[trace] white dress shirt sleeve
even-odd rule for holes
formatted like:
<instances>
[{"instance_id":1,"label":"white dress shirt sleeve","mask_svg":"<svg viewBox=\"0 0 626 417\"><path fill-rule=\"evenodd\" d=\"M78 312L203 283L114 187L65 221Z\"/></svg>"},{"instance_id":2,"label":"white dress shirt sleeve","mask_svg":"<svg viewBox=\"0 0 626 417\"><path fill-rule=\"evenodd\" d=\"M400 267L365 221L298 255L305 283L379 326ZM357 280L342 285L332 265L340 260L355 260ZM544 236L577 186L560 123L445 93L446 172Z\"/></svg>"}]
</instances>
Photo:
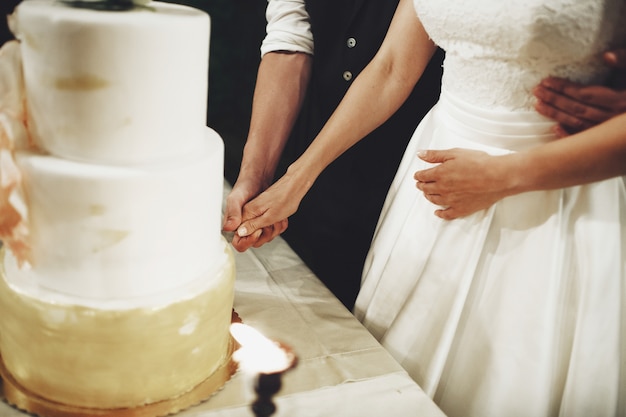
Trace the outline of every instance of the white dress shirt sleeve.
<instances>
[{"instance_id":1,"label":"white dress shirt sleeve","mask_svg":"<svg viewBox=\"0 0 626 417\"><path fill-rule=\"evenodd\" d=\"M305 8L305 0L268 0L268 5L266 9L266 18L267 22L266 31L266 36L263 41L261 47L261 55L275 51L286 51L303 52L312 55L314 50L313 37L309 20L309 16Z\"/></svg>"}]
</instances>

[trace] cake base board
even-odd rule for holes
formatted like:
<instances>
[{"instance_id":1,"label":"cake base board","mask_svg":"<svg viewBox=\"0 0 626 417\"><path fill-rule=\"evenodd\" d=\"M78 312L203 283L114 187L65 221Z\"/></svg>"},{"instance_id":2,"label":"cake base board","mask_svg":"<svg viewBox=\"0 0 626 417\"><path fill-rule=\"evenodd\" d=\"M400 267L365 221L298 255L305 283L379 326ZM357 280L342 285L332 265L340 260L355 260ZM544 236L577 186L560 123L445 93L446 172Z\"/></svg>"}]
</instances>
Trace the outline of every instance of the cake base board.
<instances>
[{"instance_id":1,"label":"cake base board","mask_svg":"<svg viewBox=\"0 0 626 417\"><path fill-rule=\"evenodd\" d=\"M226 361L208 378L186 393L174 398L131 408L104 409L77 407L48 400L30 391L18 383L7 370L0 354L0 391L7 403L20 410L42 417L162 417L177 413L207 400L227 383L238 368L237 364L232 358L233 352L239 347L236 341L231 337ZM232 317L232 322L241 322L240 318L233 310Z\"/></svg>"}]
</instances>

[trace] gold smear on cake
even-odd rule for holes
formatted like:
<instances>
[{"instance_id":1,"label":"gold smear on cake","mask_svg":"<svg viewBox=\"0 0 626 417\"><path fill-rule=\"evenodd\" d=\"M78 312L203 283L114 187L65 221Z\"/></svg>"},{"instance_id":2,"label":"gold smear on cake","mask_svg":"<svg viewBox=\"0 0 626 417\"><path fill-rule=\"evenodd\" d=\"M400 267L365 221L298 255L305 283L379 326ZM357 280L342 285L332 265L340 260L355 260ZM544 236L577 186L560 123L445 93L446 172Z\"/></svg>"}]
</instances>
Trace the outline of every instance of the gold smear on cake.
<instances>
[{"instance_id":1,"label":"gold smear on cake","mask_svg":"<svg viewBox=\"0 0 626 417\"><path fill-rule=\"evenodd\" d=\"M54 87L60 90L81 91L86 91L102 89L109 86L109 81L94 75L83 75L79 76L63 78L58 78L54 80Z\"/></svg>"},{"instance_id":2,"label":"gold smear on cake","mask_svg":"<svg viewBox=\"0 0 626 417\"><path fill-rule=\"evenodd\" d=\"M100 230L98 233L100 240L99 244L93 247L92 248L92 252L95 253L99 252L107 248L114 246L124 239L128 236L130 232L125 230L108 230Z\"/></svg>"},{"instance_id":3,"label":"gold smear on cake","mask_svg":"<svg viewBox=\"0 0 626 417\"><path fill-rule=\"evenodd\" d=\"M105 212L105 207L102 205L98 204L94 204L89 207L89 212L91 216L100 216L104 214Z\"/></svg>"}]
</instances>

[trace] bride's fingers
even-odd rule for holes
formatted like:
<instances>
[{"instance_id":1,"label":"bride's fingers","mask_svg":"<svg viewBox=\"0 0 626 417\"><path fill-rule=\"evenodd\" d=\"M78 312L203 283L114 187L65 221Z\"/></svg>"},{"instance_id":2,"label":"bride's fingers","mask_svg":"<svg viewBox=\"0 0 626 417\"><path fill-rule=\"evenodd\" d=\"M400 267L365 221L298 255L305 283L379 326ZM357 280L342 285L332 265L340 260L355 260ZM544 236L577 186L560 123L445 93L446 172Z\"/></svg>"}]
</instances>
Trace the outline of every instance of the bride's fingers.
<instances>
[{"instance_id":1,"label":"bride's fingers","mask_svg":"<svg viewBox=\"0 0 626 417\"><path fill-rule=\"evenodd\" d=\"M421 191L425 194L440 194L439 189L439 184L435 182L428 182L416 181L416 188Z\"/></svg>"},{"instance_id":2,"label":"bride's fingers","mask_svg":"<svg viewBox=\"0 0 626 417\"><path fill-rule=\"evenodd\" d=\"M437 194L428 194L424 193L425 198L432 203L438 205L443 206L447 205L445 203L445 199L446 198L441 195Z\"/></svg>"},{"instance_id":3,"label":"bride's fingers","mask_svg":"<svg viewBox=\"0 0 626 417\"><path fill-rule=\"evenodd\" d=\"M444 220L452 220L461 217L461 216L458 212L458 211L452 208L442 208L444 209L439 209L434 212L435 215L440 218Z\"/></svg>"},{"instance_id":4,"label":"bride's fingers","mask_svg":"<svg viewBox=\"0 0 626 417\"><path fill-rule=\"evenodd\" d=\"M259 229L247 236L240 236L237 234L234 235L231 243L234 248L239 252L243 252L252 247L253 247L261 236L263 231L262 229Z\"/></svg>"},{"instance_id":5,"label":"bride's fingers","mask_svg":"<svg viewBox=\"0 0 626 417\"><path fill-rule=\"evenodd\" d=\"M260 247L266 243L271 241L285 231L288 223L286 219L261 229L263 234L259 237L253 245L256 248Z\"/></svg>"}]
</instances>

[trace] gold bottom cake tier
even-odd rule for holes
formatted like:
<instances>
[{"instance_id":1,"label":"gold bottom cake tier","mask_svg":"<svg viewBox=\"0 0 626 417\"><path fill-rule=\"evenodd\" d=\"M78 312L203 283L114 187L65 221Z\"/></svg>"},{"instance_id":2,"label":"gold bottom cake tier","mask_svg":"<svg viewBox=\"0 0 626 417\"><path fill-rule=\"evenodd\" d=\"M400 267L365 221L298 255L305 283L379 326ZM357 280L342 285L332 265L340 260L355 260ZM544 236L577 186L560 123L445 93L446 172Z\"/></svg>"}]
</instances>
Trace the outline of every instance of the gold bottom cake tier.
<instances>
[{"instance_id":1,"label":"gold bottom cake tier","mask_svg":"<svg viewBox=\"0 0 626 417\"><path fill-rule=\"evenodd\" d=\"M22 410L45 417L128 416L155 417L171 414L205 400L228 380L236 368L231 358L235 343L230 335L229 328L234 316L233 311L235 265L229 250L227 259L222 266L200 278L195 284L177 291L140 301L107 303L85 303L11 281L0 267L0 371L4 380L3 389L7 401ZM0 266L3 257L0 249Z\"/></svg>"},{"instance_id":2,"label":"gold bottom cake tier","mask_svg":"<svg viewBox=\"0 0 626 417\"><path fill-rule=\"evenodd\" d=\"M50 401L31 392L15 381L5 367L0 355L0 388L7 402L16 408L41 417L162 417L176 413L208 400L211 396L222 388L237 370L237 364L231 359L218 368L211 376L188 392L178 397L132 408L107 409L85 408L72 406ZM233 340L229 354L229 359L236 344Z\"/></svg>"}]
</instances>

